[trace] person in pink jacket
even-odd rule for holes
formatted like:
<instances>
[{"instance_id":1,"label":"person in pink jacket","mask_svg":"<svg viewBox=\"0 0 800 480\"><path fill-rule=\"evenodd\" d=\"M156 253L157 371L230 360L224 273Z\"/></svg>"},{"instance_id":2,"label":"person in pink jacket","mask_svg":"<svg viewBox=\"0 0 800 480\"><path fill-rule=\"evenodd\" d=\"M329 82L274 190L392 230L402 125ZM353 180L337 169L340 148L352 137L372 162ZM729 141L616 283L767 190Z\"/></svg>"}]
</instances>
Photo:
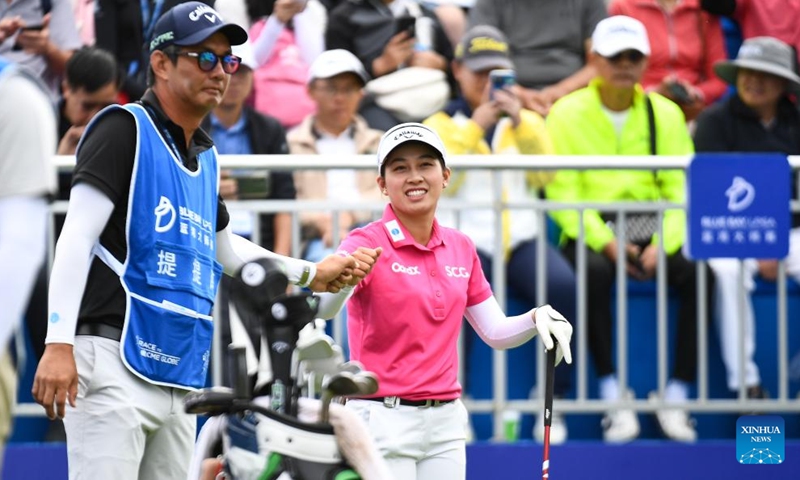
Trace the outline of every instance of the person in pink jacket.
<instances>
[{"instance_id":1,"label":"person in pink jacket","mask_svg":"<svg viewBox=\"0 0 800 480\"><path fill-rule=\"evenodd\" d=\"M644 88L659 93L680 105L688 121L693 120L703 108L720 98L728 88L713 72L713 64L726 58L722 29L718 18L701 10L700 0L613 0L609 6L609 15L625 15L641 21L646 27L652 51L642 82Z\"/></svg>"}]
</instances>

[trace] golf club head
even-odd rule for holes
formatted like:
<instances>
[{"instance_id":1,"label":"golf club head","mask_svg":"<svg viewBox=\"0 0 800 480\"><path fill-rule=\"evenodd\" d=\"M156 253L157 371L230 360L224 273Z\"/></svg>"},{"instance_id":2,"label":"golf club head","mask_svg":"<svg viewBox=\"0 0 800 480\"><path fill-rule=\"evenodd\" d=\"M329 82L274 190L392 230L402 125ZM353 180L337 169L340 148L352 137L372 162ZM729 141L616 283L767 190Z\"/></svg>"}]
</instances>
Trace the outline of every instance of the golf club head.
<instances>
[{"instance_id":1,"label":"golf club head","mask_svg":"<svg viewBox=\"0 0 800 480\"><path fill-rule=\"evenodd\" d=\"M359 393L359 386L356 382L353 374L349 372L341 372L341 371L333 375L325 376L322 385L323 391L330 394L332 396L347 396Z\"/></svg>"},{"instance_id":2,"label":"golf club head","mask_svg":"<svg viewBox=\"0 0 800 480\"><path fill-rule=\"evenodd\" d=\"M375 394L378 390L378 381L376 376L373 372L363 371L355 375L354 376L354 380L359 388L358 395L361 396Z\"/></svg>"},{"instance_id":3,"label":"golf club head","mask_svg":"<svg viewBox=\"0 0 800 480\"><path fill-rule=\"evenodd\" d=\"M353 360L340 364L339 369L341 371L348 371L354 374L357 374L364 371L364 366L360 362Z\"/></svg>"},{"instance_id":4,"label":"golf club head","mask_svg":"<svg viewBox=\"0 0 800 480\"><path fill-rule=\"evenodd\" d=\"M203 414L212 416L229 413L236 402L236 397L232 389L225 387L211 387L213 388L190 392L184 397L184 409L186 413L193 414Z\"/></svg>"}]
</instances>

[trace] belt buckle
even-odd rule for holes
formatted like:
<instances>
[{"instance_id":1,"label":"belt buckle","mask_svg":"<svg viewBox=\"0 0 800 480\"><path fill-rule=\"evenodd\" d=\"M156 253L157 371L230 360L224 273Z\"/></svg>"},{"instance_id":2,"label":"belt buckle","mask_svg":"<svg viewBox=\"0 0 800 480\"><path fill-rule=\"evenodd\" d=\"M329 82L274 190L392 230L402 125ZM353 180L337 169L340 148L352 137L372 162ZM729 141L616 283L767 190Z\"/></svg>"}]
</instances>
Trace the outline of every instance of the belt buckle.
<instances>
[{"instance_id":1,"label":"belt buckle","mask_svg":"<svg viewBox=\"0 0 800 480\"><path fill-rule=\"evenodd\" d=\"M384 397L383 402L384 407L389 408L396 408L396 407L398 403L398 397L396 396L388 396Z\"/></svg>"}]
</instances>

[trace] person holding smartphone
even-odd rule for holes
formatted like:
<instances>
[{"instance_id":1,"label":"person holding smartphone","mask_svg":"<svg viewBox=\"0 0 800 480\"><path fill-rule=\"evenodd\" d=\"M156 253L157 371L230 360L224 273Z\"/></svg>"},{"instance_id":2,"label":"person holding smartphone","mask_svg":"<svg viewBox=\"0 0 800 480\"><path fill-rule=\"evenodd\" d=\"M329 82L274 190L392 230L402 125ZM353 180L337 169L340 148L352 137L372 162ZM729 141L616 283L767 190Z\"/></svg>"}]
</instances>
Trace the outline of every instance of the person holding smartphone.
<instances>
[{"instance_id":1,"label":"person holding smartphone","mask_svg":"<svg viewBox=\"0 0 800 480\"><path fill-rule=\"evenodd\" d=\"M495 26L475 26L466 33L457 47L452 69L462 94L442 110L422 122L436 131L451 154L553 154L553 148L542 117L536 112L523 108L519 97L514 93L515 73L506 37ZM534 272L540 259L547 264L547 301L568 318L575 317L575 276L571 266L556 248L548 243L544 260L537 258L537 241L541 240L539 213L529 209L514 209L503 215L503 235L499 236L488 225L495 225L495 212L487 208L462 210L456 215L440 212L438 219L445 225L457 227L475 242L484 275L492 279L492 260L495 252L502 249L507 259L506 270L509 293L531 305L536 302L537 287ZM452 174L452 180L444 195L469 201L493 201L491 171L471 170ZM524 172L512 170L502 172L503 196L508 201L532 199L553 175L546 172ZM556 445L567 440L567 429L562 414L554 414L551 429L551 442ZM564 396L570 385L571 367L556 370L555 396ZM534 432L534 439L543 440L543 416L539 416ZM473 342L471 336L466 336L465 350L469 351Z\"/></svg>"},{"instance_id":2,"label":"person holding smartphone","mask_svg":"<svg viewBox=\"0 0 800 480\"><path fill-rule=\"evenodd\" d=\"M5 22L5 27L0 23L0 55L12 62L25 66L45 83L53 101L59 97L61 76L65 70L67 62L71 56L82 44L76 28L70 0L50 0L50 11L43 13L41 0L18 0L8 4L0 15L0 22Z\"/></svg>"},{"instance_id":3,"label":"person holding smartphone","mask_svg":"<svg viewBox=\"0 0 800 480\"><path fill-rule=\"evenodd\" d=\"M449 63L453 57L453 48L440 22L433 11L413 0L373 0L375 1L342 2L331 11L325 36L326 48L331 49L345 49L356 55L363 64L371 78L376 79L394 74L407 67L420 67L449 73ZM385 131L399 123L398 116L380 106L369 96L363 103L359 112L372 128ZM414 102L414 92L409 92L409 101Z\"/></svg>"}]
</instances>

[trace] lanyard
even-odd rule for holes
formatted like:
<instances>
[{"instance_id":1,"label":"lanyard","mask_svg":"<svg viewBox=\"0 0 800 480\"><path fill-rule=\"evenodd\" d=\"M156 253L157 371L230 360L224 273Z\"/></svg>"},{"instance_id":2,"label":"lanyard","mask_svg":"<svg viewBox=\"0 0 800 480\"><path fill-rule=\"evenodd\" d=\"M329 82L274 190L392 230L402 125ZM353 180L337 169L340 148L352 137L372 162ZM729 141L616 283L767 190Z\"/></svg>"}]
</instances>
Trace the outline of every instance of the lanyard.
<instances>
[{"instance_id":1,"label":"lanyard","mask_svg":"<svg viewBox=\"0 0 800 480\"><path fill-rule=\"evenodd\" d=\"M143 34L145 43L149 43L156 23L160 17L164 6L165 0L155 0L154 8L151 16L150 5L150 0L140 0L140 3L142 16Z\"/></svg>"},{"instance_id":2,"label":"lanyard","mask_svg":"<svg viewBox=\"0 0 800 480\"><path fill-rule=\"evenodd\" d=\"M183 157L174 140L172 136L169 132L167 128L159 120L159 118L153 109L149 106L143 104L149 115L153 121L157 126L162 136L167 143L177 159L183 164L185 164Z\"/></svg>"}]
</instances>

